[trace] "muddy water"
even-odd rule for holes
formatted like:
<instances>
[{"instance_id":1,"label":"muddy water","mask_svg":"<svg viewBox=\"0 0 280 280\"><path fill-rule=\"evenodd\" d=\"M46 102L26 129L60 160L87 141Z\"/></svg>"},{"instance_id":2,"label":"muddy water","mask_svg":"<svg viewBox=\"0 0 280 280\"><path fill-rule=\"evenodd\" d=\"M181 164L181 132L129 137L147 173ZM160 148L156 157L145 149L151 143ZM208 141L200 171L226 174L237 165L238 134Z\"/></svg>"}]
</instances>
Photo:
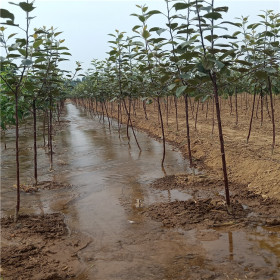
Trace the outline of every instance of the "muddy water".
<instances>
[{"instance_id":1,"label":"muddy water","mask_svg":"<svg viewBox=\"0 0 280 280\"><path fill-rule=\"evenodd\" d=\"M280 279L280 242L272 228L253 228L249 231L197 230L186 231L161 228L160 224L150 220L142 214L143 207L155 202L191 198L187 192L173 190L168 192L150 189L149 185L152 180L169 174L191 172L186 161L171 146L167 147L165 170L160 167L162 144L141 133L136 133L142 149L140 154L132 138L129 146L124 127L121 131L120 137L117 131L117 124L114 122L110 132L107 124L100 123L97 118L93 119L71 104L67 104L66 120L70 121L55 137L55 171L48 173L48 158L43 149L39 149L40 157L40 180L54 180L73 185L67 188L56 190L42 190L36 194L22 194L22 211L29 213L44 213L57 211L64 212L70 231L80 231L91 237L92 241L88 246L79 252L81 263L81 272L77 279L235 279ZM14 191L12 187L14 174L13 153L12 143L14 135L7 133L8 150L2 153L1 200L3 214L8 215L13 212ZM32 181L32 139L27 133L21 140L21 146L25 148L21 156L22 178Z\"/></svg>"}]
</instances>

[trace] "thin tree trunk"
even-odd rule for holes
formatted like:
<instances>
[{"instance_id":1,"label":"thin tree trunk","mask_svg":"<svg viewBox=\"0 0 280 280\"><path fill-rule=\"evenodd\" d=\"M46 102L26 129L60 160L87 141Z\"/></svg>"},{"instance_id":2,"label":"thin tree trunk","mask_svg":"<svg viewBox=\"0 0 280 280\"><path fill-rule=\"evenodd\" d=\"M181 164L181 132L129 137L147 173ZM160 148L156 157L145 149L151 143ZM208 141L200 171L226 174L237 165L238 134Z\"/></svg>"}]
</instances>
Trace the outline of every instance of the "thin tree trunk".
<instances>
[{"instance_id":1,"label":"thin tree trunk","mask_svg":"<svg viewBox=\"0 0 280 280\"><path fill-rule=\"evenodd\" d=\"M272 120L269 109L268 105L267 94L265 98L266 101L266 105L267 113L269 117L270 120Z\"/></svg>"},{"instance_id":2,"label":"thin tree trunk","mask_svg":"<svg viewBox=\"0 0 280 280\"><path fill-rule=\"evenodd\" d=\"M37 175L37 130L37 120L36 105L36 101L34 98L33 103L33 132L34 150L34 176L35 184L36 186L38 182Z\"/></svg>"},{"instance_id":3,"label":"thin tree trunk","mask_svg":"<svg viewBox=\"0 0 280 280\"><path fill-rule=\"evenodd\" d=\"M148 120L147 112L146 107L146 102L147 101L143 100L143 107L146 121L147 120Z\"/></svg>"},{"instance_id":4,"label":"thin tree trunk","mask_svg":"<svg viewBox=\"0 0 280 280\"><path fill-rule=\"evenodd\" d=\"M196 111L195 120L195 130L197 130L197 124L198 114L200 101L198 100Z\"/></svg>"},{"instance_id":5,"label":"thin tree trunk","mask_svg":"<svg viewBox=\"0 0 280 280\"><path fill-rule=\"evenodd\" d=\"M232 212L231 207L229 189L228 179L227 172L226 158L225 154L224 143L222 127L220 109L219 102L218 89L216 81L216 73L214 72L213 74L209 73L211 79L213 84L216 107L216 111L218 126L219 135L220 143L221 156L222 160L222 164L224 179L225 193L226 197L226 201L228 209L229 214L230 213Z\"/></svg>"},{"instance_id":6,"label":"thin tree trunk","mask_svg":"<svg viewBox=\"0 0 280 280\"><path fill-rule=\"evenodd\" d=\"M273 99L272 91L271 80L269 76L268 79L268 86L270 98L271 112L271 119L273 128L273 132L272 149L272 153L273 153L275 145L275 140L276 136L275 127L274 110Z\"/></svg>"},{"instance_id":7,"label":"thin tree trunk","mask_svg":"<svg viewBox=\"0 0 280 280\"><path fill-rule=\"evenodd\" d=\"M124 105L128 118L128 124L129 122L131 127L135 140L137 145L140 151L141 151L141 148L138 142L133 126L130 115L130 113L127 108L127 106L125 100L123 100Z\"/></svg>"},{"instance_id":8,"label":"thin tree trunk","mask_svg":"<svg viewBox=\"0 0 280 280\"><path fill-rule=\"evenodd\" d=\"M178 111L177 98L178 97L174 96L174 101L175 109L176 123L176 130L178 131L179 130L178 123Z\"/></svg>"},{"instance_id":9,"label":"thin tree trunk","mask_svg":"<svg viewBox=\"0 0 280 280\"><path fill-rule=\"evenodd\" d=\"M233 108L232 101L232 95L229 96L230 106L230 115L232 115Z\"/></svg>"},{"instance_id":10,"label":"thin tree trunk","mask_svg":"<svg viewBox=\"0 0 280 280\"><path fill-rule=\"evenodd\" d=\"M256 88L254 91L254 95L252 109L251 117L250 122L248 134L247 139L247 144L248 142L250 137L251 131L252 126L253 118L255 103L256 93Z\"/></svg>"},{"instance_id":11,"label":"thin tree trunk","mask_svg":"<svg viewBox=\"0 0 280 280\"><path fill-rule=\"evenodd\" d=\"M256 111L256 115L255 113L257 120L258 118L258 113L259 105L261 97L261 95L259 95L257 103Z\"/></svg>"},{"instance_id":12,"label":"thin tree trunk","mask_svg":"<svg viewBox=\"0 0 280 280\"><path fill-rule=\"evenodd\" d=\"M213 99L213 103L212 106L213 104L212 109L212 136L214 132L215 118L215 95Z\"/></svg>"},{"instance_id":13,"label":"thin tree trunk","mask_svg":"<svg viewBox=\"0 0 280 280\"><path fill-rule=\"evenodd\" d=\"M118 131L120 137L120 105L118 102L118 113L117 117L118 125Z\"/></svg>"},{"instance_id":14,"label":"thin tree trunk","mask_svg":"<svg viewBox=\"0 0 280 280\"><path fill-rule=\"evenodd\" d=\"M46 117L46 113L44 110L43 123L43 130L42 135L43 133L42 137L43 135L43 141L44 145L43 143L44 147L46 146L45 131Z\"/></svg>"},{"instance_id":15,"label":"thin tree trunk","mask_svg":"<svg viewBox=\"0 0 280 280\"><path fill-rule=\"evenodd\" d=\"M104 102L104 105L107 117L109 128L110 131L111 129L111 128L109 116L106 104L106 102Z\"/></svg>"},{"instance_id":16,"label":"thin tree trunk","mask_svg":"<svg viewBox=\"0 0 280 280\"><path fill-rule=\"evenodd\" d=\"M166 123L168 127L168 117L169 111L169 107L168 100L169 102L168 97L167 95L166 108Z\"/></svg>"},{"instance_id":17,"label":"thin tree trunk","mask_svg":"<svg viewBox=\"0 0 280 280\"><path fill-rule=\"evenodd\" d=\"M50 170L53 170L53 153L52 136L53 128L52 121L53 117L52 116L52 96L50 96L50 101L49 118L49 132L50 148Z\"/></svg>"},{"instance_id":18,"label":"thin tree trunk","mask_svg":"<svg viewBox=\"0 0 280 280\"><path fill-rule=\"evenodd\" d=\"M162 159L161 166L163 166L165 158L165 138L164 127L162 115L160 103L160 98L158 97L157 96L158 110L160 118L161 128L162 132L163 144L163 155Z\"/></svg>"},{"instance_id":19,"label":"thin tree trunk","mask_svg":"<svg viewBox=\"0 0 280 280\"><path fill-rule=\"evenodd\" d=\"M191 97L189 97L188 96L190 105L192 116L193 120L194 118L194 101L192 105Z\"/></svg>"},{"instance_id":20,"label":"thin tree trunk","mask_svg":"<svg viewBox=\"0 0 280 280\"><path fill-rule=\"evenodd\" d=\"M263 91L261 87L261 94L260 92L261 98L261 127L263 123Z\"/></svg>"},{"instance_id":21,"label":"thin tree trunk","mask_svg":"<svg viewBox=\"0 0 280 280\"><path fill-rule=\"evenodd\" d=\"M18 92L16 92L15 97L15 110L16 128L16 173L17 191L17 199L15 213L15 222L17 222L19 214L20 204L20 178L19 173L20 175L19 158L19 128L18 109Z\"/></svg>"},{"instance_id":22,"label":"thin tree trunk","mask_svg":"<svg viewBox=\"0 0 280 280\"><path fill-rule=\"evenodd\" d=\"M238 101L237 90L235 87L235 111L236 115L235 113L236 117L236 121L235 124L238 125Z\"/></svg>"},{"instance_id":23,"label":"thin tree trunk","mask_svg":"<svg viewBox=\"0 0 280 280\"><path fill-rule=\"evenodd\" d=\"M4 128L3 132L4 144L4 149L6 150L7 149L6 140L6 131Z\"/></svg>"},{"instance_id":24,"label":"thin tree trunk","mask_svg":"<svg viewBox=\"0 0 280 280\"><path fill-rule=\"evenodd\" d=\"M188 153L190 165L192 167L193 165L192 158L191 147L190 140L190 136L189 119L189 111L188 100L188 96L186 95L184 95L185 107L185 116L186 120L187 136Z\"/></svg>"}]
</instances>

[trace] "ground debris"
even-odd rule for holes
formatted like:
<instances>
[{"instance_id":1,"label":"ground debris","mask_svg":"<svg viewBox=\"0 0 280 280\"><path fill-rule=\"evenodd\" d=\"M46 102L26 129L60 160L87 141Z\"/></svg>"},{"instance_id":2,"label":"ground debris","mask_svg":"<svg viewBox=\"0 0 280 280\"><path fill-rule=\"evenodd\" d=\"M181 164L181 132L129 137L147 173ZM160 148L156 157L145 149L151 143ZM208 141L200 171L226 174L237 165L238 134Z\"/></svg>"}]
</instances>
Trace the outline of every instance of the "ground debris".
<instances>
[{"instance_id":1,"label":"ground debris","mask_svg":"<svg viewBox=\"0 0 280 280\"><path fill-rule=\"evenodd\" d=\"M149 207L146 212L149 216L158 221L162 222L164 226L171 227L182 226L187 227L191 227L191 225L200 223L204 223L209 226L213 226L218 224L221 225L229 223L234 224L233 220L239 220L247 216L248 211L244 210L241 204L237 202L233 202L233 216L227 213L226 205L217 205L213 203L212 199L202 199L194 201L195 200L191 199L186 201L175 201L166 203L162 203L154 204Z\"/></svg>"}]
</instances>

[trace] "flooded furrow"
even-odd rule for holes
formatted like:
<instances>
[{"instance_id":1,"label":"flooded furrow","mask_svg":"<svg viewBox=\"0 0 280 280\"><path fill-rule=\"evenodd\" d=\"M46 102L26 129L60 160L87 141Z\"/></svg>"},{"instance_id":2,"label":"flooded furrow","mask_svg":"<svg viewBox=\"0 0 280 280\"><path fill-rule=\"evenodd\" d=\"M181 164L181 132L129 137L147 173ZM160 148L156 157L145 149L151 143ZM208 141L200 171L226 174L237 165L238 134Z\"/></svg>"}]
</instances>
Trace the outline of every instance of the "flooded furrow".
<instances>
[{"instance_id":1,"label":"flooded furrow","mask_svg":"<svg viewBox=\"0 0 280 280\"><path fill-rule=\"evenodd\" d=\"M165 169L161 169L162 144L150 138L143 133L137 131L137 137L143 152L139 151L132 137L129 145L126 135L126 130L123 126L119 135L116 122L111 129L96 118L92 118L72 104L68 102L65 116L66 124L55 136L55 164L53 173L48 171L48 158L43 148L39 149L40 164L39 169L39 180L52 180L71 185L70 187L53 190L43 190L33 194L22 194L22 213L37 213L62 212L71 231L83 232L92 238L92 242L85 248L79 252L79 257L84 267L77 279L230 279L234 276L238 279L278 279L280 264L280 241L270 228L257 227L248 232L240 230L233 231L213 230L179 230L163 228L160 223L151 220L143 214L143 208L155 202L170 202L176 200L186 200L192 197L186 190L177 190L165 191L152 189L149 184L155 179L172 174L192 172L186 160L171 146L167 145ZM1 202L2 215L12 215L15 201L14 179L15 170L12 144L14 140L12 134L7 134L8 150L2 151ZM32 137L25 136L21 140L21 147L25 147L21 157L22 178L32 181Z\"/></svg>"}]
</instances>

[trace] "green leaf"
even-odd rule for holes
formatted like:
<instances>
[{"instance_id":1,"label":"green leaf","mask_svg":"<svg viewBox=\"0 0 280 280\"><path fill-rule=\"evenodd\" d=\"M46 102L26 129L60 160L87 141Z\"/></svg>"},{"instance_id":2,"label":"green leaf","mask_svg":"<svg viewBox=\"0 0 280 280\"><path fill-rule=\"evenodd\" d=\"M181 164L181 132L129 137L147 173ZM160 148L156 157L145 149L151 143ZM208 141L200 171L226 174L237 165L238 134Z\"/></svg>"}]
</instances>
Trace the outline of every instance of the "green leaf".
<instances>
[{"instance_id":1,"label":"green leaf","mask_svg":"<svg viewBox=\"0 0 280 280\"><path fill-rule=\"evenodd\" d=\"M29 59L26 59L22 60L22 65L27 66L29 66L33 64L33 61Z\"/></svg>"},{"instance_id":2,"label":"green leaf","mask_svg":"<svg viewBox=\"0 0 280 280\"><path fill-rule=\"evenodd\" d=\"M260 23L253 23L255 24L251 24L247 26L247 29L253 29L253 30L259 26L260 25L262 24Z\"/></svg>"},{"instance_id":3,"label":"green leaf","mask_svg":"<svg viewBox=\"0 0 280 280\"><path fill-rule=\"evenodd\" d=\"M225 58L230 55L233 56L235 54L235 50L230 50L226 52L218 58L220 59L218 60L223 60Z\"/></svg>"},{"instance_id":4,"label":"green leaf","mask_svg":"<svg viewBox=\"0 0 280 280\"><path fill-rule=\"evenodd\" d=\"M11 2L7 2L10 4L14 5L19 6L18 4Z\"/></svg>"},{"instance_id":5,"label":"green leaf","mask_svg":"<svg viewBox=\"0 0 280 280\"><path fill-rule=\"evenodd\" d=\"M215 63L211 60L206 58L207 59L203 59L202 61L202 64L204 68L204 69L209 70L213 68L214 64Z\"/></svg>"},{"instance_id":6,"label":"green leaf","mask_svg":"<svg viewBox=\"0 0 280 280\"><path fill-rule=\"evenodd\" d=\"M36 8L34 6L33 8L33 3L20 2L19 5L25 12L30 12Z\"/></svg>"},{"instance_id":7,"label":"green leaf","mask_svg":"<svg viewBox=\"0 0 280 280\"><path fill-rule=\"evenodd\" d=\"M57 50L70 50L66 47L58 47Z\"/></svg>"},{"instance_id":8,"label":"green leaf","mask_svg":"<svg viewBox=\"0 0 280 280\"><path fill-rule=\"evenodd\" d=\"M230 9L226 6L221 6L223 7L218 7L213 10L216 12L228 12L228 9Z\"/></svg>"},{"instance_id":9,"label":"green leaf","mask_svg":"<svg viewBox=\"0 0 280 280\"><path fill-rule=\"evenodd\" d=\"M40 52L35 52L31 55L34 57L42 56L46 56L44 53Z\"/></svg>"},{"instance_id":10,"label":"green leaf","mask_svg":"<svg viewBox=\"0 0 280 280\"><path fill-rule=\"evenodd\" d=\"M176 86L176 84L171 84L168 86L168 90L172 91Z\"/></svg>"},{"instance_id":11,"label":"green leaf","mask_svg":"<svg viewBox=\"0 0 280 280\"><path fill-rule=\"evenodd\" d=\"M33 45L33 49L34 47L35 49L39 47L43 42L43 40L39 39L40 40L36 40Z\"/></svg>"},{"instance_id":12,"label":"green leaf","mask_svg":"<svg viewBox=\"0 0 280 280\"><path fill-rule=\"evenodd\" d=\"M35 64L38 63L45 61L46 61L46 59L42 57L40 58L39 58L35 60Z\"/></svg>"},{"instance_id":13,"label":"green leaf","mask_svg":"<svg viewBox=\"0 0 280 280\"><path fill-rule=\"evenodd\" d=\"M252 66L252 63L242 60L235 60L235 62L240 63L240 64L248 66Z\"/></svg>"},{"instance_id":14,"label":"green leaf","mask_svg":"<svg viewBox=\"0 0 280 280\"><path fill-rule=\"evenodd\" d=\"M182 78L186 80L190 79L191 78L190 74L186 73L184 73L180 75L181 77Z\"/></svg>"},{"instance_id":15,"label":"green leaf","mask_svg":"<svg viewBox=\"0 0 280 280\"><path fill-rule=\"evenodd\" d=\"M239 31L235 31L237 32L234 32L232 36L235 37L240 34L242 33Z\"/></svg>"},{"instance_id":16,"label":"green leaf","mask_svg":"<svg viewBox=\"0 0 280 280\"><path fill-rule=\"evenodd\" d=\"M64 55L68 55L72 56L71 53L67 52L63 52L60 54Z\"/></svg>"},{"instance_id":17,"label":"green leaf","mask_svg":"<svg viewBox=\"0 0 280 280\"><path fill-rule=\"evenodd\" d=\"M216 20L223 17L222 16L220 13L216 12L210 12L212 13L208 13L203 16L203 17Z\"/></svg>"},{"instance_id":18,"label":"green leaf","mask_svg":"<svg viewBox=\"0 0 280 280\"><path fill-rule=\"evenodd\" d=\"M178 23L174 23L170 24L166 24L167 26L168 27L173 30L175 30L178 25Z\"/></svg>"},{"instance_id":19,"label":"green leaf","mask_svg":"<svg viewBox=\"0 0 280 280\"><path fill-rule=\"evenodd\" d=\"M145 21L145 17L141 15L137 17L139 18L139 20L144 23Z\"/></svg>"},{"instance_id":20,"label":"green leaf","mask_svg":"<svg viewBox=\"0 0 280 280\"><path fill-rule=\"evenodd\" d=\"M177 88L176 92L176 96L179 98L183 93L186 89L188 87L186 86L182 86L178 88Z\"/></svg>"},{"instance_id":21,"label":"green leaf","mask_svg":"<svg viewBox=\"0 0 280 280\"><path fill-rule=\"evenodd\" d=\"M166 30L167 29L159 28L156 32L160 37L161 33L165 32Z\"/></svg>"},{"instance_id":22,"label":"green leaf","mask_svg":"<svg viewBox=\"0 0 280 280\"><path fill-rule=\"evenodd\" d=\"M256 71L255 74L256 77L260 79L266 79L267 77L267 73L264 71Z\"/></svg>"},{"instance_id":23,"label":"green leaf","mask_svg":"<svg viewBox=\"0 0 280 280\"><path fill-rule=\"evenodd\" d=\"M210 42L211 42L218 38L218 36L216 35L210 36L212 35L208 35L208 36L203 37Z\"/></svg>"},{"instance_id":24,"label":"green leaf","mask_svg":"<svg viewBox=\"0 0 280 280\"><path fill-rule=\"evenodd\" d=\"M0 9L0 17L3 18L8 18L12 20L13 23L14 20L14 15L7 10L5 9Z\"/></svg>"},{"instance_id":25,"label":"green leaf","mask_svg":"<svg viewBox=\"0 0 280 280\"><path fill-rule=\"evenodd\" d=\"M146 30L144 30L142 34L143 38L146 39L149 37L150 37L150 33Z\"/></svg>"},{"instance_id":26,"label":"green leaf","mask_svg":"<svg viewBox=\"0 0 280 280\"><path fill-rule=\"evenodd\" d=\"M203 103L209 99L210 97L211 99L211 95L207 94L206 97L205 95L201 101Z\"/></svg>"},{"instance_id":27,"label":"green leaf","mask_svg":"<svg viewBox=\"0 0 280 280\"><path fill-rule=\"evenodd\" d=\"M277 70L271 67L267 67L263 69L265 70L264 71L271 74L277 73Z\"/></svg>"},{"instance_id":28,"label":"green leaf","mask_svg":"<svg viewBox=\"0 0 280 280\"><path fill-rule=\"evenodd\" d=\"M26 56L26 50L24 49L18 49L18 50L20 53L21 54L24 56Z\"/></svg>"},{"instance_id":29,"label":"green leaf","mask_svg":"<svg viewBox=\"0 0 280 280\"><path fill-rule=\"evenodd\" d=\"M142 8L143 13L145 13L148 9L148 7L146 6Z\"/></svg>"},{"instance_id":30,"label":"green leaf","mask_svg":"<svg viewBox=\"0 0 280 280\"><path fill-rule=\"evenodd\" d=\"M64 32L57 32L55 33L54 34L55 37Z\"/></svg>"},{"instance_id":31,"label":"green leaf","mask_svg":"<svg viewBox=\"0 0 280 280\"><path fill-rule=\"evenodd\" d=\"M216 60L216 62L215 62L219 70L220 70L226 65L220 61Z\"/></svg>"},{"instance_id":32,"label":"green leaf","mask_svg":"<svg viewBox=\"0 0 280 280\"><path fill-rule=\"evenodd\" d=\"M181 61L182 59L186 60L190 60L195 57L198 57L199 56L199 52L198 52L192 51L194 52L186 52L179 57Z\"/></svg>"},{"instance_id":33,"label":"green leaf","mask_svg":"<svg viewBox=\"0 0 280 280\"><path fill-rule=\"evenodd\" d=\"M242 67L238 68L234 68L234 66L232 69L239 72L244 73L249 71L249 69L247 68Z\"/></svg>"},{"instance_id":34,"label":"green leaf","mask_svg":"<svg viewBox=\"0 0 280 280\"><path fill-rule=\"evenodd\" d=\"M17 58L21 56L17 54L16 54L9 54L8 53L7 58Z\"/></svg>"},{"instance_id":35,"label":"green leaf","mask_svg":"<svg viewBox=\"0 0 280 280\"><path fill-rule=\"evenodd\" d=\"M192 5L191 4L185 3L176 3L172 6L174 7L176 11L188 8Z\"/></svg>"},{"instance_id":36,"label":"green leaf","mask_svg":"<svg viewBox=\"0 0 280 280\"><path fill-rule=\"evenodd\" d=\"M16 35L18 33L13 33L9 35L8 38L9 39Z\"/></svg>"},{"instance_id":37,"label":"green leaf","mask_svg":"<svg viewBox=\"0 0 280 280\"><path fill-rule=\"evenodd\" d=\"M6 23L0 23L3 25L16 26L16 27L20 25L16 24L13 24L15 23L11 20L7 20Z\"/></svg>"},{"instance_id":38,"label":"green leaf","mask_svg":"<svg viewBox=\"0 0 280 280\"><path fill-rule=\"evenodd\" d=\"M161 14L161 12L157 10L152 10L148 12L147 15L151 15L149 16L156 14Z\"/></svg>"},{"instance_id":39,"label":"green leaf","mask_svg":"<svg viewBox=\"0 0 280 280\"><path fill-rule=\"evenodd\" d=\"M230 24L238 27L242 27L242 24L240 23L236 23L228 21L224 21L220 23L223 24Z\"/></svg>"}]
</instances>

